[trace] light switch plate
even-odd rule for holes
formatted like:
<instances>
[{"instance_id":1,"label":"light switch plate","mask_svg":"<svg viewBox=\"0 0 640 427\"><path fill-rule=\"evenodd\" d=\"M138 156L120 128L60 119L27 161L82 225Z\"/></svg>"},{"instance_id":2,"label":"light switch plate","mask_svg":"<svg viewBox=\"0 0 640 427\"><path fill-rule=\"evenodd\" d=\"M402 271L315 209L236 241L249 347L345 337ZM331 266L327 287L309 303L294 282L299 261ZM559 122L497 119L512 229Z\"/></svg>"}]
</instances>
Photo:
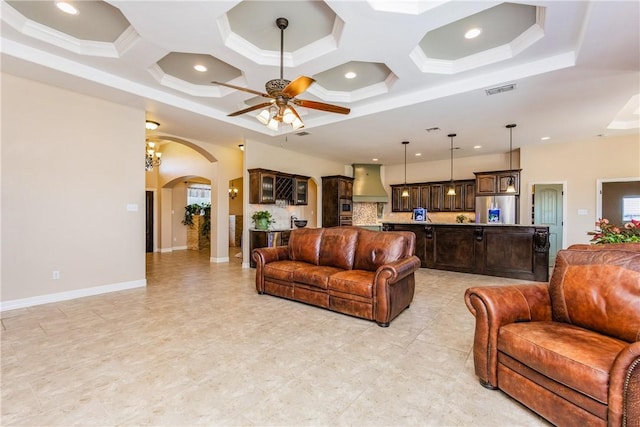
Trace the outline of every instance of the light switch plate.
<instances>
[{"instance_id":1,"label":"light switch plate","mask_svg":"<svg viewBox=\"0 0 640 427\"><path fill-rule=\"evenodd\" d=\"M127 211L137 212L138 210L138 204L127 204Z\"/></svg>"}]
</instances>

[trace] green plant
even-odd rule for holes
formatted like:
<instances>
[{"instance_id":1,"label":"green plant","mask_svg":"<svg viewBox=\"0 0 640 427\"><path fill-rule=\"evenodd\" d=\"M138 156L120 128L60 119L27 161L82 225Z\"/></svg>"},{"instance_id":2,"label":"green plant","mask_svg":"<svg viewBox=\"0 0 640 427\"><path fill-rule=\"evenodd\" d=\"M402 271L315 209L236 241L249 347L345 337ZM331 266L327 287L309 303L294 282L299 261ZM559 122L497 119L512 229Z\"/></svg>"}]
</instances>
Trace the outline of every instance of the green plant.
<instances>
[{"instance_id":1,"label":"green plant","mask_svg":"<svg viewBox=\"0 0 640 427\"><path fill-rule=\"evenodd\" d=\"M467 221L467 217L464 215L462 214L460 214L456 216L456 222L459 223L463 223Z\"/></svg>"},{"instance_id":2,"label":"green plant","mask_svg":"<svg viewBox=\"0 0 640 427\"><path fill-rule=\"evenodd\" d=\"M194 227L193 216L196 215L203 215L203 220L200 229L200 235L204 237L209 237L211 226L210 218L211 218L211 203L196 204L198 203L185 206L185 210L184 217L181 223L189 227Z\"/></svg>"},{"instance_id":3,"label":"green plant","mask_svg":"<svg viewBox=\"0 0 640 427\"><path fill-rule=\"evenodd\" d=\"M205 203L201 205L201 212L203 215L203 220L201 230L201 236L209 236L211 227L211 220L210 222L211 214L211 203Z\"/></svg>"},{"instance_id":4,"label":"green plant","mask_svg":"<svg viewBox=\"0 0 640 427\"><path fill-rule=\"evenodd\" d=\"M257 229L263 228L262 226L268 228L269 225L275 223L275 221L272 216L270 212L266 210L261 211L255 211L251 218Z\"/></svg>"},{"instance_id":5,"label":"green plant","mask_svg":"<svg viewBox=\"0 0 640 427\"><path fill-rule=\"evenodd\" d=\"M199 215L202 209L201 205L199 204L191 204L186 206L185 205L185 210L184 217L182 221L182 224L190 227L194 225L193 220L193 216L195 215Z\"/></svg>"},{"instance_id":6,"label":"green plant","mask_svg":"<svg viewBox=\"0 0 640 427\"><path fill-rule=\"evenodd\" d=\"M631 242L640 242L640 220L632 220L621 227L611 224L609 220L604 218L596 222L595 224L599 231L586 232L594 237L590 240L594 244L628 243Z\"/></svg>"}]
</instances>

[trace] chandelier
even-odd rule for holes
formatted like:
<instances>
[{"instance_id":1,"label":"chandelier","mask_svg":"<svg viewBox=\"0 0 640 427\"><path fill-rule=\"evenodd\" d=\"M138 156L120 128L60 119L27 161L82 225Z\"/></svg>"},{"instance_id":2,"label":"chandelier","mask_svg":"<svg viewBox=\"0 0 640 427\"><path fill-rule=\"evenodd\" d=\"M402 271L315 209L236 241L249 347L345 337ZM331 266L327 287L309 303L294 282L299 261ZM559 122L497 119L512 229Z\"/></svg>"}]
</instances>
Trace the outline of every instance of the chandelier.
<instances>
[{"instance_id":1,"label":"chandelier","mask_svg":"<svg viewBox=\"0 0 640 427\"><path fill-rule=\"evenodd\" d=\"M280 122L291 126L292 130L296 130L305 126L298 114L293 109L286 106L286 102L284 105L278 105L278 101L276 99L276 104L269 107L261 111L256 117L258 120L272 130L277 132Z\"/></svg>"},{"instance_id":2,"label":"chandelier","mask_svg":"<svg viewBox=\"0 0 640 427\"><path fill-rule=\"evenodd\" d=\"M234 185L232 180L231 185L228 191L229 191L229 197L231 200L235 199L238 195L239 190Z\"/></svg>"},{"instance_id":3,"label":"chandelier","mask_svg":"<svg viewBox=\"0 0 640 427\"><path fill-rule=\"evenodd\" d=\"M146 144L145 165L145 171L151 171L155 167L159 167L161 163L161 157L162 153L155 150L155 143L151 142L147 140Z\"/></svg>"}]
</instances>

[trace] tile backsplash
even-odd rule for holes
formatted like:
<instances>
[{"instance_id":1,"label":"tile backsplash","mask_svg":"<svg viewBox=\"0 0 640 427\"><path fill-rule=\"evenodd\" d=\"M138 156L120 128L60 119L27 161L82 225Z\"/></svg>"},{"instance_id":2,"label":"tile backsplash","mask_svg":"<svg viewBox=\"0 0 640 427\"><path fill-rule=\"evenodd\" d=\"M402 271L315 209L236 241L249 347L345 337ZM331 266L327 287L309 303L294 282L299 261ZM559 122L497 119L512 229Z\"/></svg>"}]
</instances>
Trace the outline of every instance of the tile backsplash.
<instances>
[{"instance_id":1,"label":"tile backsplash","mask_svg":"<svg viewBox=\"0 0 640 427\"><path fill-rule=\"evenodd\" d=\"M372 225L378 222L377 210L378 208L377 203L367 203L359 202L357 203L353 203L352 220L354 225Z\"/></svg>"}]
</instances>

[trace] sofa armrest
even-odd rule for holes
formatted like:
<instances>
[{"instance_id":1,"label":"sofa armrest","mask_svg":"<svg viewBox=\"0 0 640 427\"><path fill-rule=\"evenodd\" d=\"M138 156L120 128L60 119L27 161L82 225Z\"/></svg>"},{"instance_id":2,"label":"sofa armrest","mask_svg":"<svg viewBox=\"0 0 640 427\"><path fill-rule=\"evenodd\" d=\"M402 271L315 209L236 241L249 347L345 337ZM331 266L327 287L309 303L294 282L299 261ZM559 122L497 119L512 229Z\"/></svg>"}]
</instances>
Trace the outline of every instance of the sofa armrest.
<instances>
[{"instance_id":1,"label":"sofa armrest","mask_svg":"<svg viewBox=\"0 0 640 427\"><path fill-rule=\"evenodd\" d=\"M413 298L415 290L415 279L414 272L420 268L420 259L414 255L381 266L377 269L374 281L374 319L380 326L388 326L389 322L409 306Z\"/></svg>"},{"instance_id":2,"label":"sofa armrest","mask_svg":"<svg viewBox=\"0 0 640 427\"><path fill-rule=\"evenodd\" d=\"M608 410L608 425L615 426L633 425L633 420L637 421L640 420L640 341L632 343L621 351L616 358L610 372L610 380Z\"/></svg>"},{"instance_id":3,"label":"sofa armrest","mask_svg":"<svg viewBox=\"0 0 640 427\"><path fill-rule=\"evenodd\" d=\"M497 375L497 347L498 333L501 326L515 322L528 321L551 321L551 309L549 293L547 284L532 284L530 285L522 285L468 288L465 293L465 303L470 312L475 316L476 320L473 351L475 371L481 383L488 388L498 388Z\"/></svg>"},{"instance_id":4,"label":"sofa armrest","mask_svg":"<svg viewBox=\"0 0 640 427\"><path fill-rule=\"evenodd\" d=\"M251 255L256 264L256 289L260 294L264 293L264 275L263 273L265 265L271 262L288 259L288 246L277 246L273 247L257 248L253 250Z\"/></svg>"}]
</instances>

